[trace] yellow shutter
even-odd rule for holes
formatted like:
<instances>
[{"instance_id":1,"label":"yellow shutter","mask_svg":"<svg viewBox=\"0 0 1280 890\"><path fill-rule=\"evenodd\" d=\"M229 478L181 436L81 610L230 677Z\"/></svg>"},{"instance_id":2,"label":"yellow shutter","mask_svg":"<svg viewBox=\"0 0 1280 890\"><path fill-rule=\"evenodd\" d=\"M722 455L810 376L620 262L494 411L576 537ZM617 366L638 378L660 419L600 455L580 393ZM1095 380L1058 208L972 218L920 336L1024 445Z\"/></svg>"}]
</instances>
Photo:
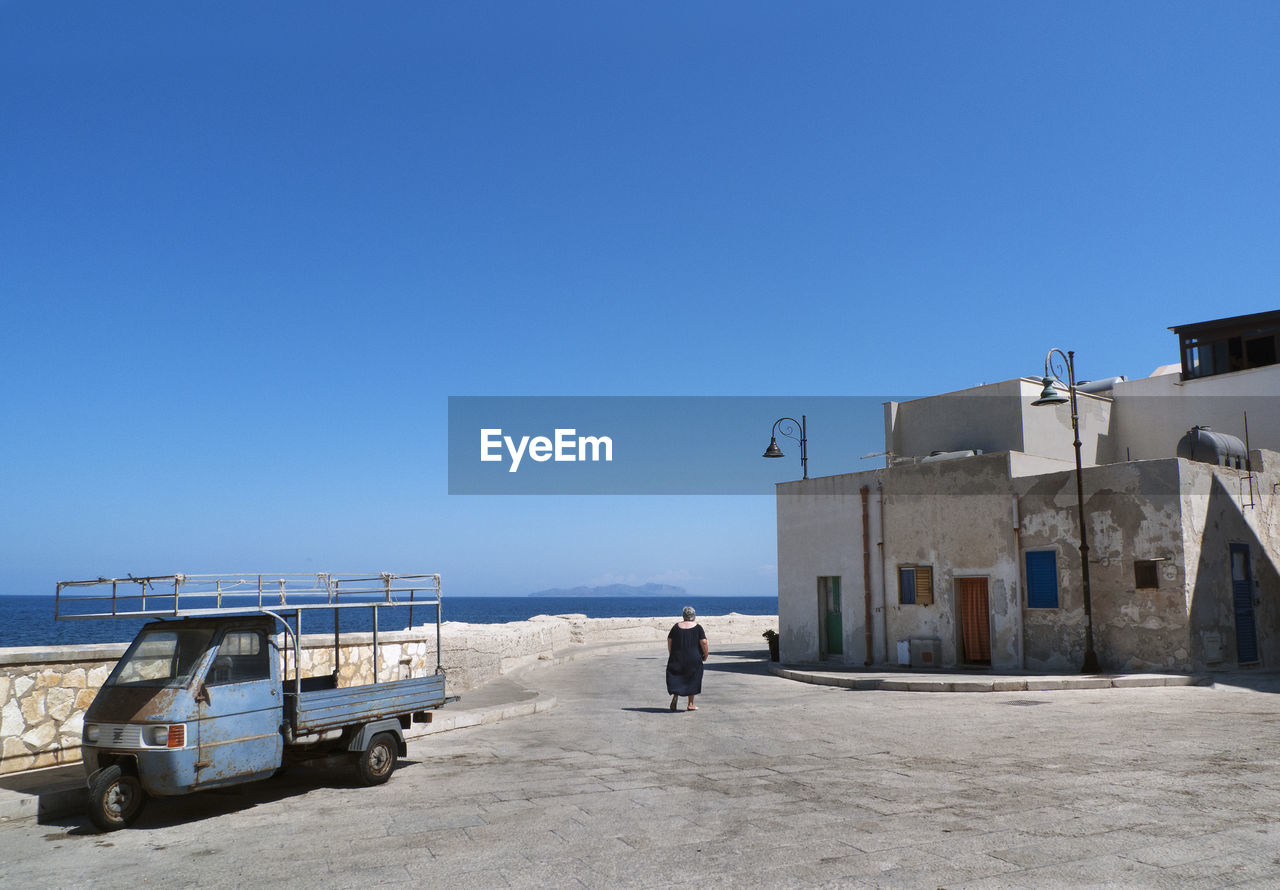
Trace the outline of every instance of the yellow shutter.
<instances>
[{"instance_id":1,"label":"yellow shutter","mask_svg":"<svg viewBox=\"0 0 1280 890\"><path fill-rule=\"evenodd\" d=\"M915 568L916 605L931 605L933 601L932 580L932 568L927 566L919 566Z\"/></svg>"}]
</instances>

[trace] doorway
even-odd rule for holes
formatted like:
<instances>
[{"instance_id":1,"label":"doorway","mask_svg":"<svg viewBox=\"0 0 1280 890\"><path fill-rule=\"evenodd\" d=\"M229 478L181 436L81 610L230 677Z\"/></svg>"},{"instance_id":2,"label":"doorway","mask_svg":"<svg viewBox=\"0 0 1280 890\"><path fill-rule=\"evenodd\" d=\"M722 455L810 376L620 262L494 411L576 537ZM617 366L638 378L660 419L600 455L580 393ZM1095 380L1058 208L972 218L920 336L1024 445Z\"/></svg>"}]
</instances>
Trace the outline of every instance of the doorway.
<instances>
[{"instance_id":1,"label":"doorway","mask_svg":"<svg viewBox=\"0 0 1280 890\"><path fill-rule=\"evenodd\" d=\"M974 578L957 578L958 610L962 660L964 664L989 666L991 662L990 647L990 614L987 577Z\"/></svg>"},{"instance_id":2,"label":"doorway","mask_svg":"<svg viewBox=\"0 0 1280 890\"><path fill-rule=\"evenodd\" d=\"M1259 661L1249 547L1244 544L1233 543L1229 545L1230 553L1232 592L1235 627L1237 659L1237 664L1251 664Z\"/></svg>"},{"instance_id":3,"label":"doorway","mask_svg":"<svg viewBox=\"0 0 1280 890\"><path fill-rule=\"evenodd\" d=\"M822 576L818 579L818 598L820 657L843 655L843 630L841 610L841 578L837 576Z\"/></svg>"}]
</instances>

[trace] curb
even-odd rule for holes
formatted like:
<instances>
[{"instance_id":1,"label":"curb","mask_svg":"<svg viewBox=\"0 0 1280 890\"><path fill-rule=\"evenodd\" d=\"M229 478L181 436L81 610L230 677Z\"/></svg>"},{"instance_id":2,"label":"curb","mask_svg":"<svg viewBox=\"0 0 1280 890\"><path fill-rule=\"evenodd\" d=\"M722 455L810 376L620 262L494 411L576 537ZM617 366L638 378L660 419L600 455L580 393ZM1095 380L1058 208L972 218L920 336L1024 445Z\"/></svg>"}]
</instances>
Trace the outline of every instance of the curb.
<instances>
[{"instance_id":1,"label":"curb","mask_svg":"<svg viewBox=\"0 0 1280 890\"><path fill-rule=\"evenodd\" d=\"M0 790L0 822L34 818L38 821L85 810L87 791L81 763L57 766L0 776L0 781L15 780L28 788Z\"/></svg>"},{"instance_id":2,"label":"curb","mask_svg":"<svg viewBox=\"0 0 1280 890\"><path fill-rule=\"evenodd\" d=\"M897 678L881 676L845 675L794 669L770 664L768 670L773 674L782 678L799 682L865 691L936 692L954 693L1029 692L1154 687L1178 687L1212 685L1212 681L1205 676L1160 674L1068 676L1002 677L967 677L963 679L934 679L915 676Z\"/></svg>"}]
</instances>

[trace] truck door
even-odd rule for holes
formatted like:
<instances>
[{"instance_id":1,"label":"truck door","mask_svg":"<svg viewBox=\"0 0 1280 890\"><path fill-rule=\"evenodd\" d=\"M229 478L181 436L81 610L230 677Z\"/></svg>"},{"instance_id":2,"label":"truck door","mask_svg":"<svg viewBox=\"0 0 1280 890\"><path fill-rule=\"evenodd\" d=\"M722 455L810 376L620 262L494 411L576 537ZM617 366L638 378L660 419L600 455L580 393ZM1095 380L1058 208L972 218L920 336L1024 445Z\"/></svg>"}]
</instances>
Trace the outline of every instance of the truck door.
<instances>
[{"instance_id":1,"label":"truck door","mask_svg":"<svg viewBox=\"0 0 1280 890\"><path fill-rule=\"evenodd\" d=\"M266 778L280 766L283 748L281 695L271 666L278 663L273 638L264 630L239 627L225 630L210 661L199 699L199 758L197 762L197 787Z\"/></svg>"}]
</instances>

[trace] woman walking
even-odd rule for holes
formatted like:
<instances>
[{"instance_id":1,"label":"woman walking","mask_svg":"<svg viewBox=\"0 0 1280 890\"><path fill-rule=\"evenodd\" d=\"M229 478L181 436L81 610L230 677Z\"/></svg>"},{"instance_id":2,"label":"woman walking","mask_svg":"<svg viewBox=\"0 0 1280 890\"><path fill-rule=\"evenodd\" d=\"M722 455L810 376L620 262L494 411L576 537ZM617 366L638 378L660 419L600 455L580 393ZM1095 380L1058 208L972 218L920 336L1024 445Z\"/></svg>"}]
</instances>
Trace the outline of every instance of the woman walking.
<instances>
[{"instance_id":1,"label":"woman walking","mask_svg":"<svg viewBox=\"0 0 1280 890\"><path fill-rule=\"evenodd\" d=\"M700 694L703 674L703 663L708 658L709 647L704 629L695 622L696 612L692 607L685 607L682 614L683 620L672 626L667 639L669 657L666 671L667 691L671 694L670 711L676 711L678 698L682 695L687 696L687 711L697 710L694 703L695 695Z\"/></svg>"}]
</instances>

